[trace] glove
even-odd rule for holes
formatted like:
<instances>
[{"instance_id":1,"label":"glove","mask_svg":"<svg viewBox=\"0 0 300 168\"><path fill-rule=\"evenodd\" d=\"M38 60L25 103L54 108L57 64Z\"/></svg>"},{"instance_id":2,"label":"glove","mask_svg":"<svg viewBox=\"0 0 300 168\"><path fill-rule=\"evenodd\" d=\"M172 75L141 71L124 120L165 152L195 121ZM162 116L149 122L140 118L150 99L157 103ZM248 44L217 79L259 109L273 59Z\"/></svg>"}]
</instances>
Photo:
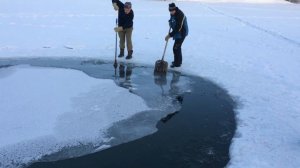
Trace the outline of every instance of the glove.
<instances>
[{"instance_id":1,"label":"glove","mask_svg":"<svg viewBox=\"0 0 300 168\"><path fill-rule=\"evenodd\" d=\"M118 5L116 4L118 3L113 3L113 6L114 10L118 11L119 9Z\"/></svg>"},{"instance_id":2,"label":"glove","mask_svg":"<svg viewBox=\"0 0 300 168\"><path fill-rule=\"evenodd\" d=\"M116 32L118 32L123 31L123 27L115 27L114 30Z\"/></svg>"},{"instance_id":3,"label":"glove","mask_svg":"<svg viewBox=\"0 0 300 168\"><path fill-rule=\"evenodd\" d=\"M169 34L165 37L165 41L168 41L170 39L170 35Z\"/></svg>"}]
</instances>

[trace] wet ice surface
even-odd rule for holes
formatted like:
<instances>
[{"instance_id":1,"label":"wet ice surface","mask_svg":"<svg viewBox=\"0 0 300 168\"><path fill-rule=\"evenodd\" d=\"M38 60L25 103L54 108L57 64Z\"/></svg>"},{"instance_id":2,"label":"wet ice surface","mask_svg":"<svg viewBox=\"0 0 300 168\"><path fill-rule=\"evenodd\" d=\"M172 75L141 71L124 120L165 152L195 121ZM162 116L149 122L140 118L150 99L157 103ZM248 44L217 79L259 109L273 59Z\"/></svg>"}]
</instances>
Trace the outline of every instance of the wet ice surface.
<instances>
[{"instance_id":1,"label":"wet ice surface","mask_svg":"<svg viewBox=\"0 0 300 168\"><path fill-rule=\"evenodd\" d=\"M156 167L160 165L171 167L194 166L214 166L221 167L225 166L229 159L228 153L229 149L229 145L235 129L235 124L233 111L234 103L228 94L216 85L209 81L203 79L185 75L175 71L170 71L166 77L157 77L153 76L153 68L145 67L127 63L121 63L115 71L111 63L105 63L99 60L61 59L21 59L19 60L0 60L0 67L6 68L11 65L27 64L34 66L64 68L79 70L94 78L107 79L112 79L119 86L128 89L128 91L142 98L146 103L150 110L140 112L130 118L114 123L111 127L106 130L102 130L105 138L101 141L96 142L84 143L79 142L77 145L67 146L54 153L43 156L39 159L39 163L31 165L31 167L74 167L74 165L92 167L97 167L101 166L110 167L119 167L123 165L136 166L136 162L132 160L139 160L138 167ZM53 162L53 161L76 157L83 156L75 159ZM122 158L117 162L113 161L115 157ZM61 117L62 121L67 119L71 116ZM97 152L91 155L84 156L83 155ZM77 101L84 101L84 99Z\"/></svg>"},{"instance_id":2,"label":"wet ice surface","mask_svg":"<svg viewBox=\"0 0 300 168\"><path fill-rule=\"evenodd\" d=\"M44 155L56 152L67 146L78 146L82 144L91 144L96 147L98 144L106 141L105 131L115 122L125 119L135 114L143 111L150 110L141 97L131 93L126 89L117 86L113 80L92 78L80 71L60 68L38 67L34 67L27 65L18 65L0 69L2 73L0 85L1 90L0 105L0 129L0 162L5 166L15 167L19 165L40 157ZM80 151L76 154L83 155Z\"/></svg>"}]
</instances>

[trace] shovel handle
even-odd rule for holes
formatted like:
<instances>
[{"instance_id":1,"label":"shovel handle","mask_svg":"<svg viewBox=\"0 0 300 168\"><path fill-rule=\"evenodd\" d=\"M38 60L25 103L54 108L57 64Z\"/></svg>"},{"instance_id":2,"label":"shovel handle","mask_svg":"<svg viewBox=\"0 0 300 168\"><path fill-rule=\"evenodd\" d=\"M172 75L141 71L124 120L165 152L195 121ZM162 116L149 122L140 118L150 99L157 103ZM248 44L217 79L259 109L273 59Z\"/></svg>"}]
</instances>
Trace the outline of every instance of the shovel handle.
<instances>
[{"instance_id":1,"label":"shovel handle","mask_svg":"<svg viewBox=\"0 0 300 168\"><path fill-rule=\"evenodd\" d=\"M117 33L116 31L115 38L115 56L114 67L116 70L117 66ZM116 17L116 26L118 26L118 20Z\"/></svg>"},{"instance_id":2,"label":"shovel handle","mask_svg":"<svg viewBox=\"0 0 300 168\"><path fill-rule=\"evenodd\" d=\"M163 62L164 58L166 51L168 43L169 40L167 40L165 45L163 55L161 60L162 60ZM170 33L171 29L171 28L170 26L168 33Z\"/></svg>"}]
</instances>

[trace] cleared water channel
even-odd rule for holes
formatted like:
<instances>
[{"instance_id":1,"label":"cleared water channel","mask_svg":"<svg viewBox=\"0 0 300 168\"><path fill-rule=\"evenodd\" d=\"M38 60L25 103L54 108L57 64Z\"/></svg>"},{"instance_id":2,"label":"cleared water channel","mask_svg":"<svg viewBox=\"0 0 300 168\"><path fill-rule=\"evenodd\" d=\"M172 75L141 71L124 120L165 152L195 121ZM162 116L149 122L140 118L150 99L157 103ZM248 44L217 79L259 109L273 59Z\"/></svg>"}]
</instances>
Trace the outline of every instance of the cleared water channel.
<instances>
[{"instance_id":1,"label":"cleared water channel","mask_svg":"<svg viewBox=\"0 0 300 168\"><path fill-rule=\"evenodd\" d=\"M156 110L141 112L128 119L115 123L106 133L108 137L114 137L108 142L101 144L103 146L111 146L110 148L95 150L95 146L86 144L74 147L65 148L56 153L46 156L26 167L35 168L39 167L44 168L63 168L86 167L90 168L97 167L113 168L120 167L168 167L172 168L193 167L225 167L229 160L229 147L236 128L234 110L236 104L227 92L222 88L211 81L200 77L193 76L170 70L166 76L153 76L153 67L137 65L130 63L119 63L115 70L111 62L104 62L100 60L74 59L59 59L39 58L37 59L6 59L0 60L0 68L5 68L11 66L27 64L32 66L62 68L79 70L94 78L114 80L118 86L128 89L128 91L141 97L145 100L148 106ZM164 103L169 105L164 106Z\"/></svg>"}]
</instances>

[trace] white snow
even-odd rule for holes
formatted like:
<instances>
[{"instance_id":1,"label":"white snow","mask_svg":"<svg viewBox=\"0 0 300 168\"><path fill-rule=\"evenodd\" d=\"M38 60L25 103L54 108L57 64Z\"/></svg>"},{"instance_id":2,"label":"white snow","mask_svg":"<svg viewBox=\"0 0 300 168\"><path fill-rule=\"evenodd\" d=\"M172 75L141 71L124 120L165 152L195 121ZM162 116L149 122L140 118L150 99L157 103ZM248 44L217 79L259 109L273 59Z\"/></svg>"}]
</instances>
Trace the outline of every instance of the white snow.
<instances>
[{"instance_id":1,"label":"white snow","mask_svg":"<svg viewBox=\"0 0 300 168\"><path fill-rule=\"evenodd\" d=\"M212 3L205 3L208 1L181 1L175 3L186 13L189 23L190 33L183 46L183 66L180 70L211 79L223 86L242 104L236 111L238 126L230 151L231 159L228 167L300 167L300 105L300 74L300 23L300 5L277 0L265 0L261 1L255 0L238 1L232 0ZM88 1L54 0L49 1L27 0L1 0L0 5L0 58L39 57L90 57L109 60L113 60L114 54L114 34L113 30L116 14L113 10L110 2L92 0ZM132 0L135 13L133 41L134 45L134 59L129 62L145 63L151 66L161 56L164 44L164 37L168 30L167 21L169 17L167 6L170 1L150 1ZM171 44L166 55L167 61L172 61Z\"/></svg>"},{"instance_id":2,"label":"white snow","mask_svg":"<svg viewBox=\"0 0 300 168\"><path fill-rule=\"evenodd\" d=\"M149 110L143 99L129 92L125 89L117 86L112 80L101 80L92 78L80 71L49 68L41 68L26 66L18 66L0 69L0 86L1 90L0 105L0 136L0 162L5 166L9 166L12 161L16 163L23 163L25 158L29 161L38 157L55 152L61 149L62 147L88 143L98 143L105 140L102 133L114 123L130 117L139 112Z\"/></svg>"},{"instance_id":3,"label":"white snow","mask_svg":"<svg viewBox=\"0 0 300 168\"><path fill-rule=\"evenodd\" d=\"M197 2L214 3L246 3L261 4L278 3L286 3L282 0L175 0L177 1L181 1L185 2L183 1Z\"/></svg>"}]
</instances>

